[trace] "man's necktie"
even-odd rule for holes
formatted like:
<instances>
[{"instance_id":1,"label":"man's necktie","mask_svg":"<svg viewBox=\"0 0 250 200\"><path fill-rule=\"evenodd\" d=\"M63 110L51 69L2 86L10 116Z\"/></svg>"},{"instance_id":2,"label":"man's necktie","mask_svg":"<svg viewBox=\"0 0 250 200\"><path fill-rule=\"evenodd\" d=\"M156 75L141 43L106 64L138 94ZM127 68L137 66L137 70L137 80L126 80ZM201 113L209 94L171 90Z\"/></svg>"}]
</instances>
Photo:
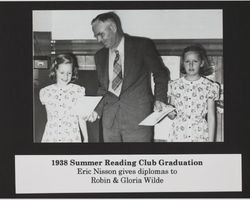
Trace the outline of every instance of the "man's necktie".
<instances>
[{"instance_id":1,"label":"man's necktie","mask_svg":"<svg viewBox=\"0 0 250 200\"><path fill-rule=\"evenodd\" d=\"M112 88L114 90L116 90L122 82L122 70L121 61L120 57L119 52L117 49L115 52L116 56L113 64L113 73Z\"/></svg>"}]
</instances>

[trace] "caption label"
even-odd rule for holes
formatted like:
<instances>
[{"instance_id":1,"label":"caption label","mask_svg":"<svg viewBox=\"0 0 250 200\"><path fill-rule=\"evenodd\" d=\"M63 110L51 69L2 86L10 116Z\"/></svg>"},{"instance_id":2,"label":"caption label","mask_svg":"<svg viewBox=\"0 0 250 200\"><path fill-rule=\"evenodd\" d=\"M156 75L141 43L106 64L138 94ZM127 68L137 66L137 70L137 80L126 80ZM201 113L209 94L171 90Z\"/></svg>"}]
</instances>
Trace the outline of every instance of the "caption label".
<instances>
[{"instance_id":1,"label":"caption label","mask_svg":"<svg viewBox=\"0 0 250 200\"><path fill-rule=\"evenodd\" d=\"M193 155L29 155L19 155L15 156L16 178L16 193L108 193L121 192L119 193L130 192L209 192L242 191L241 178L241 154L195 154Z\"/></svg>"}]
</instances>

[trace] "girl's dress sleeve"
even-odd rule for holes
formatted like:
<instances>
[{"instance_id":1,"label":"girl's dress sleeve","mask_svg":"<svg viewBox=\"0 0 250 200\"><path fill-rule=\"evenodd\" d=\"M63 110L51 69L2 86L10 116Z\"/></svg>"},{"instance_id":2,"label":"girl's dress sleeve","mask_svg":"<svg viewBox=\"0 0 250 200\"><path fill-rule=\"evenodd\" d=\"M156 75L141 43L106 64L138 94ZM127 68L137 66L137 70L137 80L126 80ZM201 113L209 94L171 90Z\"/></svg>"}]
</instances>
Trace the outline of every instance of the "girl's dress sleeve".
<instances>
[{"instance_id":1,"label":"girl's dress sleeve","mask_svg":"<svg viewBox=\"0 0 250 200\"><path fill-rule=\"evenodd\" d=\"M219 84L215 83L212 83L209 91L208 98L214 100L214 101L219 100L219 96L220 92L219 90L220 90Z\"/></svg>"},{"instance_id":2,"label":"girl's dress sleeve","mask_svg":"<svg viewBox=\"0 0 250 200\"><path fill-rule=\"evenodd\" d=\"M80 98L84 96L85 96L85 88L80 86L79 91L79 96Z\"/></svg>"}]
</instances>

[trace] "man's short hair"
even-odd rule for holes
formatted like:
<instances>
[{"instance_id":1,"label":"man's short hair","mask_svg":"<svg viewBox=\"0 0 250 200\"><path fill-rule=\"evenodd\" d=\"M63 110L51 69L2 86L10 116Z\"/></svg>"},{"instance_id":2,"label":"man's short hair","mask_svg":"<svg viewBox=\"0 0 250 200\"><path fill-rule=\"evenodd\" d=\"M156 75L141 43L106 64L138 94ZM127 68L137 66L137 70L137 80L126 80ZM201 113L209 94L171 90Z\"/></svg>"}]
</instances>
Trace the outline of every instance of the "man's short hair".
<instances>
[{"instance_id":1,"label":"man's short hair","mask_svg":"<svg viewBox=\"0 0 250 200\"><path fill-rule=\"evenodd\" d=\"M91 24L92 24L97 21L101 21L104 22L108 20L110 20L115 23L117 27L118 33L123 34L123 31L120 19L118 15L116 13L112 12L106 12L108 13L103 13L96 16L91 22Z\"/></svg>"}]
</instances>

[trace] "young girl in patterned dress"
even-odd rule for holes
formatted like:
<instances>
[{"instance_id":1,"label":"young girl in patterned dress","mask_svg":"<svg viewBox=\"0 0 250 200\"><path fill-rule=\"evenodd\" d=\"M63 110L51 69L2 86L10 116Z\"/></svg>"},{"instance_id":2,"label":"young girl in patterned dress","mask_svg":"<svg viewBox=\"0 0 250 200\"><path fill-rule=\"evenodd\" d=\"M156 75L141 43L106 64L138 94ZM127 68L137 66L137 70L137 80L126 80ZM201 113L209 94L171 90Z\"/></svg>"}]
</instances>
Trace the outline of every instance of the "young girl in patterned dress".
<instances>
[{"instance_id":1,"label":"young girl in patterned dress","mask_svg":"<svg viewBox=\"0 0 250 200\"><path fill-rule=\"evenodd\" d=\"M75 58L69 54L61 54L57 55L52 65L49 75L51 79L55 81L55 84L50 85L41 89L40 92L40 100L43 105L45 105L47 113L47 121L44 133L42 138L42 142L61 143L82 142L82 136L81 138L80 127L82 134L83 138L83 142L88 142L88 137L87 133L86 124L84 120L74 111L75 106L79 98L83 97L85 94L85 89L78 85L72 83L77 77L77 66Z\"/></svg>"},{"instance_id":2,"label":"young girl in patterned dress","mask_svg":"<svg viewBox=\"0 0 250 200\"><path fill-rule=\"evenodd\" d=\"M219 96L219 85L206 78L203 77L209 69L209 63L207 58L205 49L200 45L193 45L185 48L182 55L182 62L181 70L185 75L182 77L169 83L169 90L170 102L176 109L177 114L173 122L173 132L170 137L170 142L213 142L215 138L216 117L215 112L215 100L218 100Z\"/></svg>"}]
</instances>

